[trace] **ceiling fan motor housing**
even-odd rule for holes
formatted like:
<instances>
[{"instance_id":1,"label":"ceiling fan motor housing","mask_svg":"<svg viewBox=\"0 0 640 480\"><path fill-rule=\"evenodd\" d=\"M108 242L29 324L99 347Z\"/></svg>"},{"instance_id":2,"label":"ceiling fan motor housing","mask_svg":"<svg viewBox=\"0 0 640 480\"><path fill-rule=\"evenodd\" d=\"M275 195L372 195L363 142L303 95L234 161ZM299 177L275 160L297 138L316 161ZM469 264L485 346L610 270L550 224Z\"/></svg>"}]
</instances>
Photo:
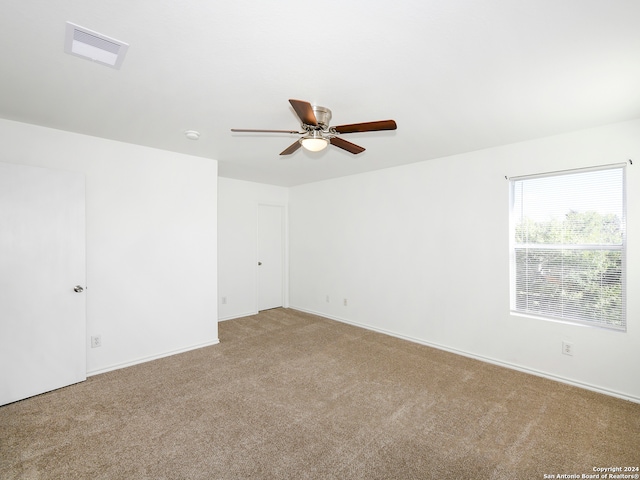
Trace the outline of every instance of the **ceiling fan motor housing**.
<instances>
[{"instance_id":1,"label":"ceiling fan motor housing","mask_svg":"<svg viewBox=\"0 0 640 480\"><path fill-rule=\"evenodd\" d=\"M326 130L329 126L332 116L331 110L325 107L312 105L312 107L318 126L322 127L323 130Z\"/></svg>"}]
</instances>

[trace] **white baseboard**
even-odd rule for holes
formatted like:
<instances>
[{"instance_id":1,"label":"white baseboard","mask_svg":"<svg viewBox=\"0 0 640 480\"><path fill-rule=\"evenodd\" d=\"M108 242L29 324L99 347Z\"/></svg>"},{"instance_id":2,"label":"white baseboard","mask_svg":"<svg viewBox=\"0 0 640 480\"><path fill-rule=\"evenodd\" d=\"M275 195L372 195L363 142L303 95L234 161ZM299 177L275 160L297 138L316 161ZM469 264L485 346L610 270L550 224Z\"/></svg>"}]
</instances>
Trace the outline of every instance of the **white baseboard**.
<instances>
[{"instance_id":1,"label":"white baseboard","mask_svg":"<svg viewBox=\"0 0 640 480\"><path fill-rule=\"evenodd\" d=\"M260 312L256 311L253 311L253 312L244 313L231 315L231 316L224 317L220 317L218 318L218 322L235 319L237 318L241 318L249 316L256 315Z\"/></svg>"},{"instance_id":2,"label":"white baseboard","mask_svg":"<svg viewBox=\"0 0 640 480\"><path fill-rule=\"evenodd\" d=\"M151 361L196 349L219 344L219 339L216 338L215 340L208 342L159 354L139 358L134 360L113 365L103 368L86 372L87 377L100 374L146 362Z\"/></svg>"},{"instance_id":3,"label":"white baseboard","mask_svg":"<svg viewBox=\"0 0 640 480\"><path fill-rule=\"evenodd\" d=\"M363 324L339 317L323 313L300 307L292 306L290 308L347 324L384 334L430 347L456 354L488 363L519 371L585 389L636 403L640 403L640 397L633 396L593 385L580 382L545 372L511 363L471 353L434 343L425 341L421 339L400 334L387 330Z\"/></svg>"}]
</instances>

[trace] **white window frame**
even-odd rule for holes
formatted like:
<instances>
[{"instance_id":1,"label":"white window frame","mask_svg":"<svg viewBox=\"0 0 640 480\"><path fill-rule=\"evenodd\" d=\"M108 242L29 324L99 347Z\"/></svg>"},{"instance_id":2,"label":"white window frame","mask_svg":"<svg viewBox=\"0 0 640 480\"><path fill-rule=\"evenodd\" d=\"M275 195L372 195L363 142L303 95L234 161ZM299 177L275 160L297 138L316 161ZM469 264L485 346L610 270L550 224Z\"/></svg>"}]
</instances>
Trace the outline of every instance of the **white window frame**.
<instances>
[{"instance_id":1,"label":"white window frame","mask_svg":"<svg viewBox=\"0 0 640 480\"><path fill-rule=\"evenodd\" d=\"M602 166L521 176L508 178L510 193L509 249L510 255L510 307L512 315L523 316L579 325L583 325L622 331L626 331L627 324L626 305L626 211L627 206L626 195L626 163ZM517 182L544 177L559 177L563 175L584 173L592 171L622 169L622 212L621 225L622 241L621 245L609 244L566 244L562 245L546 244L516 244L516 215L514 211L515 199L515 187ZM516 252L517 248L534 248L557 251L578 249L583 250L609 251L613 250L621 252L622 269L621 276L621 293L622 311L621 325L614 325L604 322L570 317L542 314L531 309L522 309L517 307L516 268Z\"/></svg>"}]
</instances>

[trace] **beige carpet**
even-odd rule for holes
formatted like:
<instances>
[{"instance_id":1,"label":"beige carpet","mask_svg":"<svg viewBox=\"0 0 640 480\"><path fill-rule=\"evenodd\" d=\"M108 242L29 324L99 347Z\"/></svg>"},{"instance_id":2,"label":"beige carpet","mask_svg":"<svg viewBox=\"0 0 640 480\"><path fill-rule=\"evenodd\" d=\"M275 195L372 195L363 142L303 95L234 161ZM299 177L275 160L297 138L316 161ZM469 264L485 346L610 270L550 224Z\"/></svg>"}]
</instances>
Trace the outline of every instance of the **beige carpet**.
<instances>
[{"instance_id":1,"label":"beige carpet","mask_svg":"<svg viewBox=\"0 0 640 480\"><path fill-rule=\"evenodd\" d=\"M594 467L640 466L640 405L528 375L292 310L278 309L220 324L220 344L89 378L84 382L0 408L0 479L533 479L543 479L545 475L592 475Z\"/></svg>"}]
</instances>

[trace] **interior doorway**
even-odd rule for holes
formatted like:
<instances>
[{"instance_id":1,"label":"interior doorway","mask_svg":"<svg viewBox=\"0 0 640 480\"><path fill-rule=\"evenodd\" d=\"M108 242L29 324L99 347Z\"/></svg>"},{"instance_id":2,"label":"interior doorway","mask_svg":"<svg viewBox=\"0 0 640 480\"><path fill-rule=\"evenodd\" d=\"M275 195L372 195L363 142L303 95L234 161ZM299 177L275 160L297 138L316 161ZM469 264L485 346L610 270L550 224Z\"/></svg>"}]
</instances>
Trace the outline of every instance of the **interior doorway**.
<instances>
[{"instance_id":1,"label":"interior doorway","mask_svg":"<svg viewBox=\"0 0 640 480\"><path fill-rule=\"evenodd\" d=\"M257 279L257 311L285 306L285 207L278 205L258 205Z\"/></svg>"},{"instance_id":2,"label":"interior doorway","mask_svg":"<svg viewBox=\"0 0 640 480\"><path fill-rule=\"evenodd\" d=\"M0 405L9 403L85 380L86 376L85 209L85 174L29 166L0 163L0 289Z\"/></svg>"}]
</instances>

